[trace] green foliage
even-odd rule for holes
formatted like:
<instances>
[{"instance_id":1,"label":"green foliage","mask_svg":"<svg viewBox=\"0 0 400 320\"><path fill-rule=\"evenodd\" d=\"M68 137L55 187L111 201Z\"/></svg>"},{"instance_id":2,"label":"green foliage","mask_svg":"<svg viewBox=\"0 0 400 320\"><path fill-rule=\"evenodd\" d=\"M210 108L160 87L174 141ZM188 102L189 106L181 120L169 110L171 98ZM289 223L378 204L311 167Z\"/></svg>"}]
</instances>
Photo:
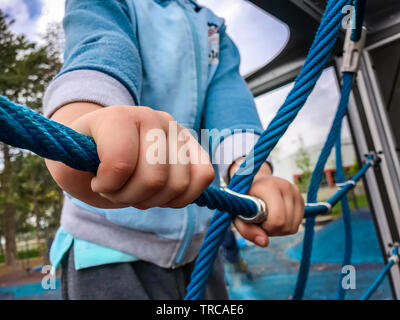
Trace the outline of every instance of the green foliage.
<instances>
[{"instance_id":1,"label":"green foliage","mask_svg":"<svg viewBox=\"0 0 400 320\"><path fill-rule=\"evenodd\" d=\"M350 193L348 196L349 206L351 211L358 209L365 208L367 208L369 205L367 197L365 194L355 195ZM339 218L342 214L342 209L340 201L339 203L332 208L332 210L331 215L335 218Z\"/></svg>"},{"instance_id":2,"label":"green foliage","mask_svg":"<svg viewBox=\"0 0 400 320\"><path fill-rule=\"evenodd\" d=\"M12 184L14 186L11 198L19 216L19 232L29 232L36 228L36 232L44 232L48 229L54 229L58 224L59 216L62 204L62 193L52 178L45 165L43 159L35 155L29 154L22 154L15 159L14 164L13 163L16 173L13 177ZM34 217L35 221L39 223L34 225L28 221L30 217Z\"/></svg>"},{"instance_id":3,"label":"green foliage","mask_svg":"<svg viewBox=\"0 0 400 320\"><path fill-rule=\"evenodd\" d=\"M41 255L40 251L37 249L29 249L31 250L26 250L18 251L18 259L20 260L30 258L40 257ZM5 256L1 254L0 255L0 263L4 263L5 261Z\"/></svg>"},{"instance_id":4,"label":"green foliage","mask_svg":"<svg viewBox=\"0 0 400 320\"><path fill-rule=\"evenodd\" d=\"M354 176L359 170L359 166L358 161L356 157L354 157L353 165L350 167L348 172L350 176Z\"/></svg>"},{"instance_id":5,"label":"green foliage","mask_svg":"<svg viewBox=\"0 0 400 320\"><path fill-rule=\"evenodd\" d=\"M53 181L44 164L43 160L27 152L18 150L0 143L0 236L6 236L6 256L10 260L15 260L16 254L15 238L17 232L25 232L35 229L38 233L54 229L58 223L62 200L62 193ZM15 23L0 10L0 94L6 96L17 103L24 104L33 109L40 111L44 91L48 84L58 72L62 65L60 50L62 46L60 40L61 28L57 25L51 25L43 39L45 44L41 45L30 41L23 35L14 34L9 27ZM15 261L7 261L8 264L14 264Z\"/></svg>"},{"instance_id":6,"label":"green foliage","mask_svg":"<svg viewBox=\"0 0 400 320\"><path fill-rule=\"evenodd\" d=\"M15 22L4 15L0 9L0 93L19 103L26 104L30 107L37 110L41 108L41 100L46 87L51 80L57 73L61 66L60 54L57 50L59 44L55 35L60 29L54 25L51 26L44 38L48 42L44 45L40 46L26 39L25 35L16 35L10 30L10 26Z\"/></svg>"},{"instance_id":7,"label":"green foliage","mask_svg":"<svg viewBox=\"0 0 400 320\"><path fill-rule=\"evenodd\" d=\"M306 192L311 179L312 171L312 167L311 158L308 151L304 148L304 143L302 137L299 137L299 143L300 147L297 151L295 155L295 160L297 168L302 172L302 176L298 181L298 186L301 192Z\"/></svg>"}]
</instances>

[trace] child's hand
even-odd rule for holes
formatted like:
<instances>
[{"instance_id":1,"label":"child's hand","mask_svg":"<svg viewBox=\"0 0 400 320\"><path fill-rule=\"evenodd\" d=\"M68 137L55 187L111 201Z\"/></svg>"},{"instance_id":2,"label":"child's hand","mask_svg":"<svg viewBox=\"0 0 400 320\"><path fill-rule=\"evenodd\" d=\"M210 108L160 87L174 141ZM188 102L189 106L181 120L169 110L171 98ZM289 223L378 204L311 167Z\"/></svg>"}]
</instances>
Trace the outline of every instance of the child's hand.
<instances>
[{"instance_id":1,"label":"child's hand","mask_svg":"<svg viewBox=\"0 0 400 320\"><path fill-rule=\"evenodd\" d=\"M46 160L48 167L55 181L69 194L93 206L104 208L118 208L131 206L141 209L145 209L158 206L178 208L184 207L196 199L208 186L214 178L214 171L207 154L188 131L183 127L176 123L171 115L145 107L117 106L103 108L94 104L82 103L75 103L66 106L55 113L52 118L69 126L77 131L87 135L93 137L97 145L98 154L101 162L95 177L90 173L74 170L58 162ZM155 145L154 134L164 134L166 144L161 143L157 151ZM168 137L174 134L170 128L170 121L183 139L172 139L173 143L169 143ZM165 164L157 162L156 156L162 155L159 159L166 159ZM181 157L183 150L185 156Z\"/></svg>"},{"instance_id":2,"label":"child's hand","mask_svg":"<svg viewBox=\"0 0 400 320\"><path fill-rule=\"evenodd\" d=\"M266 247L269 242L269 236L280 236L294 234L297 232L304 214L304 200L298 188L293 184L283 179L272 176L271 169L266 162L260 169L255 177L252 185L248 193L261 199L266 203L268 212L267 220L263 223L259 225L253 224L248 224L237 218L234 222L236 228L244 238L262 247ZM230 169L230 175L233 176L233 173L238 169L239 165L235 162Z\"/></svg>"}]
</instances>

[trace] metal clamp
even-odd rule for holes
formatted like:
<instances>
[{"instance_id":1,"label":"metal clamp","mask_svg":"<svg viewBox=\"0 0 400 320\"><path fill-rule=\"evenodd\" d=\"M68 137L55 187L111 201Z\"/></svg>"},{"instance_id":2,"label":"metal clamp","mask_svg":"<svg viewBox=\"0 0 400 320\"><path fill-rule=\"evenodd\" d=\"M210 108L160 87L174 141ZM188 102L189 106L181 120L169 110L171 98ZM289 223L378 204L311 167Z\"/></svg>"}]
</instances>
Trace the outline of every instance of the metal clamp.
<instances>
[{"instance_id":1,"label":"metal clamp","mask_svg":"<svg viewBox=\"0 0 400 320\"><path fill-rule=\"evenodd\" d=\"M400 259L400 254L399 250L400 244L397 242L394 243L389 246L393 247L393 249L391 253L390 254L388 261L393 261L394 265L395 264L399 263Z\"/></svg>"},{"instance_id":2,"label":"metal clamp","mask_svg":"<svg viewBox=\"0 0 400 320\"><path fill-rule=\"evenodd\" d=\"M328 202L318 202L314 203L306 203L305 206L308 207L306 206L310 207L314 207L323 206L327 208L327 212L325 213L330 213L332 210L332 204L331 204Z\"/></svg>"},{"instance_id":3,"label":"metal clamp","mask_svg":"<svg viewBox=\"0 0 400 320\"><path fill-rule=\"evenodd\" d=\"M253 201L257 208L257 213L251 217L247 217L242 215L237 215L238 218L247 223L256 224L258 224L264 222L267 218L268 214L267 207L264 201L259 198L250 195L242 194L236 192L231 190L228 188L223 188L224 191L231 194L241 198L247 199Z\"/></svg>"},{"instance_id":4,"label":"metal clamp","mask_svg":"<svg viewBox=\"0 0 400 320\"><path fill-rule=\"evenodd\" d=\"M338 187L340 189L346 186L347 185L351 185L351 188L354 188L356 185L357 184L356 181L352 180L348 180L348 181L341 183L336 183L336 187Z\"/></svg>"},{"instance_id":5,"label":"metal clamp","mask_svg":"<svg viewBox=\"0 0 400 320\"><path fill-rule=\"evenodd\" d=\"M393 255L387 260L389 261L393 261L394 265L395 264L399 263L400 257L399 259L399 255Z\"/></svg>"},{"instance_id":6,"label":"metal clamp","mask_svg":"<svg viewBox=\"0 0 400 320\"><path fill-rule=\"evenodd\" d=\"M381 160L381 159L377 154L376 152L372 151L368 152L370 153L365 154L365 159L366 157L365 163L370 163L372 167L373 166L377 165Z\"/></svg>"},{"instance_id":7,"label":"metal clamp","mask_svg":"<svg viewBox=\"0 0 400 320\"><path fill-rule=\"evenodd\" d=\"M341 72L357 72L364 47L366 41L367 29L363 26L360 40L356 42L351 39L353 29L348 29L346 34L344 46L343 59L341 70Z\"/></svg>"}]
</instances>

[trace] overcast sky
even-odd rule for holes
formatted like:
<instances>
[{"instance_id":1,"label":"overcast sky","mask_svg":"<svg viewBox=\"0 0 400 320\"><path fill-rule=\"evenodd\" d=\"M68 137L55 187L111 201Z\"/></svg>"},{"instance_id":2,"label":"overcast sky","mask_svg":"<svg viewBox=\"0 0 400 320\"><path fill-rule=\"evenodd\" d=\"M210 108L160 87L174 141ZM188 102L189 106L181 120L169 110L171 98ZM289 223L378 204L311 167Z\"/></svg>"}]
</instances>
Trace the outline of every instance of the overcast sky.
<instances>
[{"instance_id":1,"label":"overcast sky","mask_svg":"<svg viewBox=\"0 0 400 320\"><path fill-rule=\"evenodd\" d=\"M0 8L16 20L15 24L13 26L13 31L26 34L31 40L40 40L40 35L45 32L48 23L53 22L61 22L64 12L64 8L65 0L0 0Z\"/></svg>"},{"instance_id":2,"label":"overcast sky","mask_svg":"<svg viewBox=\"0 0 400 320\"><path fill-rule=\"evenodd\" d=\"M197 0L201 4L207 6L220 16L225 18L228 32L239 48L242 60L241 73L245 74L270 61L285 45L289 36L288 28L277 19L244 0ZM317 87L304 108L279 145L280 157L286 156L296 151L298 147L298 139L301 134L306 146L323 142L329 129L338 100L338 89L332 71L326 71L318 83ZM0 8L17 20L13 27L14 31L25 33L30 39L38 41L44 32L48 23L53 22L61 22L64 12L64 0L0 0ZM274 91L256 99L258 110L264 126L268 124L284 100L291 87L290 85ZM348 137L349 133L345 124L344 136Z\"/></svg>"}]
</instances>

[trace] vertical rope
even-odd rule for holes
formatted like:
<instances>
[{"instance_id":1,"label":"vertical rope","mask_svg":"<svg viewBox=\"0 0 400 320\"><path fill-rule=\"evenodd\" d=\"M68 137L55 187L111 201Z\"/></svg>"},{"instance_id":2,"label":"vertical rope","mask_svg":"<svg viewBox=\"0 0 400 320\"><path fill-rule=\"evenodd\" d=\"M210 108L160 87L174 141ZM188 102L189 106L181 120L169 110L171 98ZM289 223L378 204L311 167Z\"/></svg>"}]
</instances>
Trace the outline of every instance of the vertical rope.
<instances>
[{"instance_id":1,"label":"vertical rope","mask_svg":"<svg viewBox=\"0 0 400 320\"><path fill-rule=\"evenodd\" d=\"M376 291L390 270L399 260L398 253L399 255L399 248L397 247L393 249L391 258L390 259L383 269L379 274L375 280L365 293L363 295L360 300L368 300Z\"/></svg>"},{"instance_id":2,"label":"vertical rope","mask_svg":"<svg viewBox=\"0 0 400 320\"><path fill-rule=\"evenodd\" d=\"M363 24L364 20L366 5L366 0L354 0L355 18L355 30L354 28L351 36L351 40L356 42L360 40L361 39L362 29Z\"/></svg>"},{"instance_id":3,"label":"vertical rope","mask_svg":"<svg viewBox=\"0 0 400 320\"><path fill-rule=\"evenodd\" d=\"M322 73L327 60L329 59L332 48L336 40L340 29L343 16L342 11L343 6L349 4L351 0L344 0L334 1L329 1L316 36L299 76L297 77L293 88L282 106L267 128L260 137L249 156L245 160L231 180L228 187L232 190L241 193L246 193L250 186L256 173L268 157L270 152L278 142L295 118L297 114L304 105L309 95L312 91L318 79ZM231 216L225 212L217 211L212 220L204 241L202 245L193 271L191 280L187 289L188 293L185 299L202 299L215 258L217 256L219 247L223 240L224 233L227 227L231 224L232 220Z\"/></svg>"},{"instance_id":4,"label":"vertical rope","mask_svg":"<svg viewBox=\"0 0 400 320\"><path fill-rule=\"evenodd\" d=\"M341 92L341 96L338 108L326 141L323 147L312 175L307 195L307 203L317 203L317 196L324 169L326 163L332 150L334 144L340 132L342 120L346 114L349 98L352 88L354 74L345 72L343 78ZM293 299L300 300L303 298L309 272L310 266L313 239L314 235L315 217L310 217L306 219L302 256Z\"/></svg>"},{"instance_id":5,"label":"vertical rope","mask_svg":"<svg viewBox=\"0 0 400 320\"><path fill-rule=\"evenodd\" d=\"M351 214L348 201L347 196L344 196L341 200L342 214L344 226L345 241L344 258L343 256L342 268L346 265L351 264L352 246L352 233L351 218ZM345 177L342 160L341 141L341 134L339 133L336 143L335 147L336 151L336 183L345 183ZM340 277L338 285L338 290L337 294L338 296L338 300L344 300L346 292L342 285L342 281L345 275L342 273L340 273Z\"/></svg>"}]
</instances>

